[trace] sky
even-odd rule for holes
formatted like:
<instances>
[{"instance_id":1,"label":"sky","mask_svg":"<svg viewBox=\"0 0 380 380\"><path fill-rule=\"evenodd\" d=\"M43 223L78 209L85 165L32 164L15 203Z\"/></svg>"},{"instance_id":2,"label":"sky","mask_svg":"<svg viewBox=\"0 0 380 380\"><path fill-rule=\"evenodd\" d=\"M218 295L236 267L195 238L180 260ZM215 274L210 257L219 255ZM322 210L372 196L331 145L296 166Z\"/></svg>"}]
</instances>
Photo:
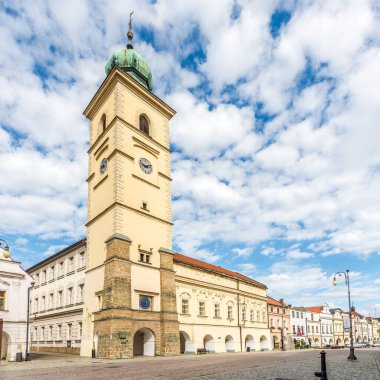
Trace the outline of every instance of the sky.
<instances>
[{"instance_id":1,"label":"sky","mask_svg":"<svg viewBox=\"0 0 380 380\"><path fill-rule=\"evenodd\" d=\"M134 48L151 63L155 93L178 112L170 124L171 134L173 193L173 247L178 252L240 272L266 284L270 295L297 306L328 305L347 309L347 291L342 276L334 288L331 283L334 272L350 270L353 302L358 312L380 317L380 7L378 1L354 0L254 1L237 0L147 1L141 0L83 1L74 0L34 1L0 0L0 236L9 242L13 258L26 268L85 236L87 189L86 179L89 124L82 112L105 77L104 66L114 50L125 46L130 11L134 11Z\"/></svg>"}]
</instances>

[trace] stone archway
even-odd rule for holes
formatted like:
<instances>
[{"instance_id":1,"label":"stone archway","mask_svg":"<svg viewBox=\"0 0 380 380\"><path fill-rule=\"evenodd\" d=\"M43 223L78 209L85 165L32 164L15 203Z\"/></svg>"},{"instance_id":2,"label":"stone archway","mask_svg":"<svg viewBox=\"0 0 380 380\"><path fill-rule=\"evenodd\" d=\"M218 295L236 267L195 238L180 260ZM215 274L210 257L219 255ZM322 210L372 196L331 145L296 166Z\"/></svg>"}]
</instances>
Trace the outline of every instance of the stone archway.
<instances>
[{"instance_id":1,"label":"stone archway","mask_svg":"<svg viewBox=\"0 0 380 380\"><path fill-rule=\"evenodd\" d=\"M261 336L260 339L260 347L261 351L265 351L269 350L269 347L267 338L265 336Z\"/></svg>"},{"instance_id":2,"label":"stone archway","mask_svg":"<svg viewBox=\"0 0 380 380\"><path fill-rule=\"evenodd\" d=\"M366 344L368 341L368 340L367 336L365 336L364 335L363 340Z\"/></svg>"},{"instance_id":3,"label":"stone archway","mask_svg":"<svg viewBox=\"0 0 380 380\"><path fill-rule=\"evenodd\" d=\"M214 338L210 335L209 334L205 336L203 340L204 348L204 349L210 353L215 353L215 343Z\"/></svg>"},{"instance_id":4,"label":"stone archway","mask_svg":"<svg viewBox=\"0 0 380 380\"><path fill-rule=\"evenodd\" d=\"M247 335L245 339L245 347L246 351L255 351L255 344L254 339L251 335Z\"/></svg>"},{"instance_id":5,"label":"stone archway","mask_svg":"<svg viewBox=\"0 0 380 380\"><path fill-rule=\"evenodd\" d=\"M155 337L154 332L147 328L142 328L135 332L133 343L133 356L155 356Z\"/></svg>"},{"instance_id":6,"label":"stone archway","mask_svg":"<svg viewBox=\"0 0 380 380\"><path fill-rule=\"evenodd\" d=\"M9 355L9 351L11 340L9 335L3 330L2 332L1 347L1 355L0 360L7 359Z\"/></svg>"},{"instance_id":7,"label":"stone archway","mask_svg":"<svg viewBox=\"0 0 380 380\"><path fill-rule=\"evenodd\" d=\"M341 346L342 345L342 341L339 337L336 342L337 347L338 346Z\"/></svg>"},{"instance_id":8,"label":"stone archway","mask_svg":"<svg viewBox=\"0 0 380 380\"><path fill-rule=\"evenodd\" d=\"M315 338L314 341L314 347L320 347L320 343L318 338Z\"/></svg>"},{"instance_id":9,"label":"stone archway","mask_svg":"<svg viewBox=\"0 0 380 380\"><path fill-rule=\"evenodd\" d=\"M345 338L344 341L344 345L347 346L351 343L350 342L348 338Z\"/></svg>"},{"instance_id":10,"label":"stone archway","mask_svg":"<svg viewBox=\"0 0 380 380\"><path fill-rule=\"evenodd\" d=\"M235 352L235 343L233 337L231 335L227 335L225 339L225 344L226 352Z\"/></svg>"},{"instance_id":11,"label":"stone archway","mask_svg":"<svg viewBox=\"0 0 380 380\"><path fill-rule=\"evenodd\" d=\"M183 354L194 354L196 353L195 346L190 337L186 332L182 331L180 331L180 353Z\"/></svg>"},{"instance_id":12,"label":"stone archway","mask_svg":"<svg viewBox=\"0 0 380 380\"><path fill-rule=\"evenodd\" d=\"M329 344L330 346L334 344L334 341L331 337L329 340Z\"/></svg>"}]
</instances>

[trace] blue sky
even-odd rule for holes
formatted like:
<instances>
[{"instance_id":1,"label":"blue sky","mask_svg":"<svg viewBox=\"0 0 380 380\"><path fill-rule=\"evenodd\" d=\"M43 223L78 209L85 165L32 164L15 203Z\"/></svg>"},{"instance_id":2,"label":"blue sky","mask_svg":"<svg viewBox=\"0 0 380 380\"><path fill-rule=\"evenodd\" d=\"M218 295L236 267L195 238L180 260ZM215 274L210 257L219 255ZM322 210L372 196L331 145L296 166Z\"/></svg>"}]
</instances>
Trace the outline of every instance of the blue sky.
<instances>
[{"instance_id":1,"label":"blue sky","mask_svg":"<svg viewBox=\"0 0 380 380\"><path fill-rule=\"evenodd\" d=\"M346 308L346 291L343 285L333 288L330 284L334 272L351 269L354 303L361 312L380 315L380 129L380 57L379 8L375 1L234 1L230 0L178 2L170 1L66 1L2 1L0 17L0 160L0 235L10 242L13 257L27 267L85 236L88 124L81 113L104 78L104 66L113 50L126 44L129 12L134 9L135 49L152 64L154 91L178 112L171 123L173 187L174 248L179 252L244 273L267 284L271 295L297 305L329 304Z\"/></svg>"}]
</instances>

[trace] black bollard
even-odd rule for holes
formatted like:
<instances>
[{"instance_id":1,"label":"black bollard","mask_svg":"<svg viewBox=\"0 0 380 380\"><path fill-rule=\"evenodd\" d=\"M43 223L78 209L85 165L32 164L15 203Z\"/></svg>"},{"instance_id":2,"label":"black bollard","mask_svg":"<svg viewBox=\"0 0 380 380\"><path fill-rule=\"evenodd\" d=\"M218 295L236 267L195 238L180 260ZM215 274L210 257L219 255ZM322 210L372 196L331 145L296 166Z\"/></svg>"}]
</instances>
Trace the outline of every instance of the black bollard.
<instances>
[{"instance_id":1,"label":"black bollard","mask_svg":"<svg viewBox=\"0 0 380 380\"><path fill-rule=\"evenodd\" d=\"M314 375L321 378L321 380L328 380L327 376L326 363L326 353L323 349L320 354L321 354L320 359L321 357L321 372L314 372Z\"/></svg>"},{"instance_id":2,"label":"black bollard","mask_svg":"<svg viewBox=\"0 0 380 380\"><path fill-rule=\"evenodd\" d=\"M92 358L96 358L96 351L94 347L92 350Z\"/></svg>"}]
</instances>

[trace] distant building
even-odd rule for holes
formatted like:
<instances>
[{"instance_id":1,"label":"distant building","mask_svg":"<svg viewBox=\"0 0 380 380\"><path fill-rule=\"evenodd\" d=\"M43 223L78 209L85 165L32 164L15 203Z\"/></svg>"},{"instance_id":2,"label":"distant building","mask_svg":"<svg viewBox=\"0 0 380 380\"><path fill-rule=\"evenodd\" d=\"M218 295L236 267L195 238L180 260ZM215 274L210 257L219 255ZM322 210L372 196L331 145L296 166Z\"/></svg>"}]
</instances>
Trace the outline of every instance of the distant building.
<instances>
[{"instance_id":1,"label":"distant building","mask_svg":"<svg viewBox=\"0 0 380 380\"><path fill-rule=\"evenodd\" d=\"M268 302L268 310L269 326L271 333L273 348L276 349L281 349L283 348L287 350L294 348L293 344L291 331L290 326L290 306L285 303L283 299L277 300L273 298L268 296L267 298Z\"/></svg>"},{"instance_id":2,"label":"distant building","mask_svg":"<svg viewBox=\"0 0 380 380\"><path fill-rule=\"evenodd\" d=\"M293 342L296 348L298 345L305 346L309 346L310 344L308 339L307 330L307 309L304 307L291 307L291 321L290 319L291 326L291 330Z\"/></svg>"},{"instance_id":3,"label":"distant building","mask_svg":"<svg viewBox=\"0 0 380 380\"><path fill-rule=\"evenodd\" d=\"M0 352L0 359L15 361L17 353L25 359L27 330L27 316L28 294L28 289L31 285L32 279L21 267L19 262L12 260L12 258L1 257L0 260Z\"/></svg>"},{"instance_id":4,"label":"distant building","mask_svg":"<svg viewBox=\"0 0 380 380\"><path fill-rule=\"evenodd\" d=\"M321 347L322 341L320 316L319 309L316 310L312 307L309 308L305 308L307 309L306 313L307 319L307 329L308 339L311 347Z\"/></svg>"}]
</instances>

